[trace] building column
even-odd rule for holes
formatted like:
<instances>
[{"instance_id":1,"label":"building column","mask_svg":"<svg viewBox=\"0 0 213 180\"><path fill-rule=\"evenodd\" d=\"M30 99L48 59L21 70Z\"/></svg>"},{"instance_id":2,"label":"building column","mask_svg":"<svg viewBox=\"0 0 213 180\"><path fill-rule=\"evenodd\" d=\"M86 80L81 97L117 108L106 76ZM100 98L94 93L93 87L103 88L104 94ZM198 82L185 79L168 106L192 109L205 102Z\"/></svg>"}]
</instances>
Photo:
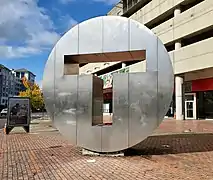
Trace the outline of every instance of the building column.
<instances>
[{"instance_id":1,"label":"building column","mask_svg":"<svg viewBox=\"0 0 213 180\"><path fill-rule=\"evenodd\" d=\"M174 17L178 16L181 12L181 11L180 7L176 7L176 9L174 11Z\"/></svg>"},{"instance_id":2,"label":"building column","mask_svg":"<svg viewBox=\"0 0 213 180\"><path fill-rule=\"evenodd\" d=\"M179 6L175 8L174 13L174 17L177 17L180 13L181 15L181 10L180 6ZM181 48L181 41L180 40L176 42L175 43L175 50L177 50Z\"/></svg>"},{"instance_id":3,"label":"building column","mask_svg":"<svg viewBox=\"0 0 213 180\"><path fill-rule=\"evenodd\" d=\"M122 63L122 68L126 67L126 64L124 63Z\"/></svg>"},{"instance_id":4,"label":"building column","mask_svg":"<svg viewBox=\"0 0 213 180\"><path fill-rule=\"evenodd\" d=\"M183 90L182 92L183 87L182 89L183 83L183 78L179 76L176 76L175 79L175 90L176 106L176 120L183 120L184 116L183 115L183 106L182 108L183 102Z\"/></svg>"},{"instance_id":5,"label":"building column","mask_svg":"<svg viewBox=\"0 0 213 180\"><path fill-rule=\"evenodd\" d=\"M183 78L179 76L176 76L175 79L175 95L176 111L176 120L182 120L184 119L183 110ZM175 42L175 50L179 50L180 49L182 45L181 46L181 41L179 40ZM180 7L177 7L174 11L174 17L178 16L181 12L181 11Z\"/></svg>"},{"instance_id":6,"label":"building column","mask_svg":"<svg viewBox=\"0 0 213 180\"><path fill-rule=\"evenodd\" d=\"M176 50L180 49L182 45L180 40L178 41L176 41L175 44L175 50Z\"/></svg>"}]
</instances>

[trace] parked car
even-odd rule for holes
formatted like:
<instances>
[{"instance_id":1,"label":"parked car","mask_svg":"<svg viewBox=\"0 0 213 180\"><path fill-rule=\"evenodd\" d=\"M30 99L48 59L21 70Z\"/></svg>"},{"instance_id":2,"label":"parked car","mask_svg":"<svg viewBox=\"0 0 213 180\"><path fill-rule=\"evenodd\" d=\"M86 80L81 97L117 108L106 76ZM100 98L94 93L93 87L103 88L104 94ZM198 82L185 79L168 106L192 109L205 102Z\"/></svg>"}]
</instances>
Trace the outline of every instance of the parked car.
<instances>
[{"instance_id":1,"label":"parked car","mask_svg":"<svg viewBox=\"0 0 213 180\"><path fill-rule=\"evenodd\" d=\"M6 116L7 114L7 108L4 109L3 108L0 114L2 116Z\"/></svg>"}]
</instances>

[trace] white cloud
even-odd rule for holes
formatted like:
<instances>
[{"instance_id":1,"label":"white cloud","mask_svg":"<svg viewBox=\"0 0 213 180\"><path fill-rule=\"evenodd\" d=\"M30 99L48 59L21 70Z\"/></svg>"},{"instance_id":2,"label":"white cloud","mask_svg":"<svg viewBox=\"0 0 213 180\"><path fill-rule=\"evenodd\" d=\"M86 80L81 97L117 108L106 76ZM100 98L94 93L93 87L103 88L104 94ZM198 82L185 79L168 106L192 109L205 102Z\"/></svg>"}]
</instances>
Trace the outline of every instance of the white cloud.
<instances>
[{"instance_id":1,"label":"white cloud","mask_svg":"<svg viewBox=\"0 0 213 180\"><path fill-rule=\"evenodd\" d=\"M60 33L60 35L62 35L69 30L74 26L79 23L68 14L65 14L64 16L63 12L56 8L52 8L52 10L57 17L60 17L57 20L57 29Z\"/></svg>"},{"instance_id":2,"label":"white cloud","mask_svg":"<svg viewBox=\"0 0 213 180\"><path fill-rule=\"evenodd\" d=\"M37 0L0 0L0 57L10 58L26 56L26 55L40 53L43 48L49 47L55 43L61 36L55 32L54 23L46 13L46 10L40 7L38 7Z\"/></svg>"},{"instance_id":3,"label":"white cloud","mask_svg":"<svg viewBox=\"0 0 213 180\"><path fill-rule=\"evenodd\" d=\"M37 54L41 52L41 50L36 48L30 47L17 47L2 45L0 45L0 57L9 58L23 57L34 54Z\"/></svg>"},{"instance_id":4,"label":"white cloud","mask_svg":"<svg viewBox=\"0 0 213 180\"><path fill-rule=\"evenodd\" d=\"M68 23L68 29L69 29L78 24L78 22L74 19L70 17Z\"/></svg>"},{"instance_id":5,"label":"white cloud","mask_svg":"<svg viewBox=\"0 0 213 180\"><path fill-rule=\"evenodd\" d=\"M64 30L64 32L66 32L71 29L71 28L77 24L79 23L74 19L68 15L64 15L66 16L61 16L61 20L60 18L61 23L59 23L63 26L60 28ZM65 22L67 23L64 23Z\"/></svg>"},{"instance_id":6,"label":"white cloud","mask_svg":"<svg viewBox=\"0 0 213 180\"><path fill-rule=\"evenodd\" d=\"M60 3L65 4L70 3L68 2L76 1L74 0L59 0Z\"/></svg>"},{"instance_id":7,"label":"white cloud","mask_svg":"<svg viewBox=\"0 0 213 180\"><path fill-rule=\"evenodd\" d=\"M54 44L59 38L59 34L55 32L43 31L43 33L33 34L31 36L32 38L28 40L28 44L32 46L41 46L39 45L46 46L50 46Z\"/></svg>"}]
</instances>

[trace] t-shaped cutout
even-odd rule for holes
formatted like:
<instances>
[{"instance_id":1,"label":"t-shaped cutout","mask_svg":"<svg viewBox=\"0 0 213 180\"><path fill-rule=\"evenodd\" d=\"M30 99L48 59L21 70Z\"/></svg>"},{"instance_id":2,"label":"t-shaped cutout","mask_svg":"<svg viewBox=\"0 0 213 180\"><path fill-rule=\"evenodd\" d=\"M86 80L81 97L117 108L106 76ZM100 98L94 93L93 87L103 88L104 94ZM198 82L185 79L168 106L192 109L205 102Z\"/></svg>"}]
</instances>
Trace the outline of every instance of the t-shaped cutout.
<instances>
[{"instance_id":1,"label":"t-shaped cutout","mask_svg":"<svg viewBox=\"0 0 213 180\"><path fill-rule=\"evenodd\" d=\"M112 62L119 62L136 61L141 60L141 61L146 59L146 51L144 50L135 50L133 51L124 51L116 52L98 53L88 54L70 55L64 55L64 75L78 75L79 73L79 68L81 64L90 63Z\"/></svg>"},{"instance_id":2,"label":"t-shaped cutout","mask_svg":"<svg viewBox=\"0 0 213 180\"><path fill-rule=\"evenodd\" d=\"M132 61L145 60L146 52L145 50L136 50L134 51L127 51L115 52L99 53L89 54L69 55L64 55L64 75L78 75L79 73L79 68L81 64L90 63L111 62L123 62ZM103 95L103 80L100 78L96 76L92 78L92 82L93 86L92 85L93 90L92 97L92 105L93 103L92 110L92 126L101 125L105 124L104 123L103 116L103 106L104 102Z\"/></svg>"}]
</instances>

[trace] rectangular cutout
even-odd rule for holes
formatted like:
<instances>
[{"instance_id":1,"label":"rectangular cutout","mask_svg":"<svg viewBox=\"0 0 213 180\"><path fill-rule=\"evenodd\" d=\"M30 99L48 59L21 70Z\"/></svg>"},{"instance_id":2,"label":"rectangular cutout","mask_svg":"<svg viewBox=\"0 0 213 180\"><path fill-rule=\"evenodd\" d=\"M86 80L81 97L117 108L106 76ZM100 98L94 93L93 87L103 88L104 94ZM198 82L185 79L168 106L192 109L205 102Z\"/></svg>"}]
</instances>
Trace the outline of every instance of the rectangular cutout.
<instances>
[{"instance_id":1,"label":"rectangular cutout","mask_svg":"<svg viewBox=\"0 0 213 180\"><path fill-rule=\"evenodd\" d=\"M93 97L92 100L92 126L102 125L103 123L103 80L96 76L93 76L93 89L92 94L93 92L92 97Z\"/></svg>"},{"instance_id":2,"label":"rectangular cutout","mask_svg":"<svg viewBox=\"0 0 213 180\"><path fill-rule=\"evenodd\" d=\"M79 64L64 64L64 75L78 75L79 73Z\"/></svg>"},{"instance_id":3,"label":"rectangular cutout","mask_svg":"<svg viewBox=\"0 0 213 180\"><path fill-rule=\"evenodd\" d=\"M141 60L141 61L146 59L146 51L144 50L135 50L131 51L122 51L116 52L98 53L85 54L69 55L64 55L64 64L80 64L89 63L108 62L115 62L119 61L123 62L130 61Z\"/></svg>"}]
</instances>

